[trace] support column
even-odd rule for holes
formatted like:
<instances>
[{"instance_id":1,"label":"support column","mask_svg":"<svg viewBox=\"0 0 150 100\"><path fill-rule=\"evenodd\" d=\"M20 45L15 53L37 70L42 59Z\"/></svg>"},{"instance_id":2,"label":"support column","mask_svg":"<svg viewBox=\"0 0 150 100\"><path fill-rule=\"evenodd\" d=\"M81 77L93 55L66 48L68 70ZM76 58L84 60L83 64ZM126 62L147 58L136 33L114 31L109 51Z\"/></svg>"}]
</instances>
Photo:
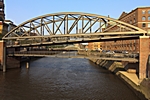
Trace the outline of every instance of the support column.
<instances>
[{"instance_id":1,"label":"support column","mask_svg":"<svg viewBox=\"0 0 150 100\"><path fill-rule=\"evenodd\" d=\"M6 46L4 41L3 52L3 72L6 72Z\"/></svg>"},{"instance_id":2,"label":"support column","mask_svg":"<svg viewBox=\"0 0 150 100\"><path fill-rule=\"evenodd\" d=\"M149 50L149 39L150 41L149 36L140 36L140 37L139 41L140 39L139 44L139 79L142 80L145 78L146 78L147 63L148 62Z\"/></svg>"},{"instance_id":3,"label":"support column","mask_svg":"<svg viewBox=\"0 0 150 100\"><path fill-rule=\"evenodd\" d=\"M26 67L28 70L29 66L29 62L26 63Z\"/></svg>"},{"instance_id":4,"label":"support column","mask_svg":"<svg viewBox=\"0 0 150 100\"><path fill-rule=\"evenodd\" d=\"M4 73L6 70L6 50L5 43L2 39L0 42L0 58L1 64L0 62L1 68L0 69L2 69Z\"/></svg>"}]
</instances>

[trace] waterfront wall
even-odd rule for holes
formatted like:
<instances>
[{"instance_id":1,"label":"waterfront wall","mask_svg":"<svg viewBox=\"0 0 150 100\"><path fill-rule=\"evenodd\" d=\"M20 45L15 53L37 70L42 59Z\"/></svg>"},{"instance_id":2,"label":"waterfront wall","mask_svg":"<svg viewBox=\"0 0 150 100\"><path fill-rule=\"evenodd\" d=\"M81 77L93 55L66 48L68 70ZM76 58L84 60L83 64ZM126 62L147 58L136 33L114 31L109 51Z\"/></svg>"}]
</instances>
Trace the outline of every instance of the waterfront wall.
<instances>
[{"instance_id":1,"label":"waterfront wall","mask_svg":"<svg viewBox=\"0 0 150 100\"><path fill-rule=\"evenodd\" d=\"M20 60L21 62L20 57L14 58L16 57L7 57L7 61L6 59L7 64L6 62L7 69L14 68L20 68Z\"/></svg>"},{"instance_id":2,"label":"waterfront wall","mask_svg":"<svg viewBox=\"0 0 150 100\"><path fill-rule=\"evenodd\" d=\"M14 68L19 68L20 66L20 60L18 58L8 57L6 59L6 67L7 69ZM3 68L1 64L0 70L3 70Z\"/></svg>"},{"instance_id":3,"label":"waterfront wall","mask_svg":"<svg viewBox=\"0 0 150 100\"><path fill-rule=\"evenodd\" d=\"M140 99L141 97L141 100L143 100L143 98L148 98L146 99L150 100L150 79L144 79L141 83L140 80L138 78L138 74L137 74L139 71L138 66L139 68L139 64L134 62L129 62L131 63L125 62L111 61L107 60L95 59L88 59L90 60L101 67L102 67L112 72L113 73L114 73L122 79L136 94Z\"/></svg>"},{"instance_id":4,"label":"waterfront wall","mask_svg":"<svg viewBox=\"0 0 150 100\"><path fill-rule=\"evenodd\" d=\"M141 89L143 94L145 94L145 95L148 99L149 100L150 100L150 79L145 79L141 82L140 87Z\"/></svg>"},{"instance_id":5,"label":"waterfront wall","mask_svg":"<svg viewBox=\"0 0 150 100\"><path fill-rule=\"evenodd\" d=\"M6 69L12 68L16 68L20 67L20 60L21 62L20 57L8 57L6 54ZM4 62L4 49L5 43L2 39L0 42L0 70L3 70ZM7 54L8 50L10 52L16 50L14 49L10 48L12 49L7 49L7 51L5 51Z\"/></svg>"}]
</instances>

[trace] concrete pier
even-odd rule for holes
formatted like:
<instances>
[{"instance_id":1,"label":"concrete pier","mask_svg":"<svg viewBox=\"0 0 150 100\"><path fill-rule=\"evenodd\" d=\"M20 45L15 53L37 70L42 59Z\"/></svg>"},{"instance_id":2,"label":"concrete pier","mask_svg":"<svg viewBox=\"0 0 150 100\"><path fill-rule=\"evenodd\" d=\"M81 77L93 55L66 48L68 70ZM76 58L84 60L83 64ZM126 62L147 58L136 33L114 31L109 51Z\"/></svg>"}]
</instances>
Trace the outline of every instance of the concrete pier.
<instances>
[{"instance_id":1,"label":"concrete pier","mask_svg":"<svg viewBox=\"0 0 150 100\"><path fill-rule=\"evenodd\" d=\"M146 75L147 71L146 72L148 65L147 67L149 55L149 36L140 36L140 40L139 43L140 41L139 46L139 62L140 60L139 65L139 79L142 81L145 77L146 79Z\"/></svg>"},{"instance_id":2,"label":"concrete pier","mask_svg":"<svg viewBox=\"0 0 150 100\"><path fill-rule=\"evenodd\" d=\"M29 66L29 62L26 62L26 67L28 70Z\"/></svg>"}]
</instances>

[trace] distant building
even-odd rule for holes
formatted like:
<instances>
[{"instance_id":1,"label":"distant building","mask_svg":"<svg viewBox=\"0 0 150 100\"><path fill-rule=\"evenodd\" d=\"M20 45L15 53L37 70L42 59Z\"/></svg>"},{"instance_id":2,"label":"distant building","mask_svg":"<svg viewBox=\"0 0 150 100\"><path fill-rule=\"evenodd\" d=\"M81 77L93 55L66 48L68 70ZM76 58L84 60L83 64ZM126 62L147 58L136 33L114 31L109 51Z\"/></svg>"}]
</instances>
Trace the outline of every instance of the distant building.
<instances>
[{"instance_id":1,"label":"distant building","mask_svg":"<svg viewBox=\"0 0 150 100\"><path fill-rule=\"evenodd\" d=\"M4 23L8 25L7 31L9 32L11 30L16 27L18 27L10 20L5 20Z\"/></svg>"},{"instance_id":2,"label":"distant building","mask_svg":"<svg viewBox=\"0 0 150 100\"><path fill-rule=\"evenodd\" d=\"M4 7L4 0L0 0L0 20L3 21L5 20Z\"/></svg>"},{"instance_id":3,"label":"distant building","mask_svg":"<svg viewBox=\"0 0 150 100\"><path fill-rule=\"evenodd\" d=\"M150 7L139 7L135 9L128 13L124 12L120 15L119 20L120 20L122 21L130 24L140 28L146 31L147 31L148 35L150 35ZM136 47L132 47L131 45L131 50L135 49L134 50L134 51L139 52L139 40L130 40L126 41L127 46L128 45L133 44L133 46L137 45Z\"/></svg>"},{"instance_id":4,"label":"distant building","mask_svg":"<svg viewBox=\"0 0 150 100\"><path fill-rule=\"evenodd\" d=\"M142 29L147 31L149 35L150 33L150 7L139 7L135 9L128 13L124 12L123 12L119 18L119 20L121 20L122 21L138 27Z\"/></svg>"},{"instance_id":5,"label":"distant building","mask_svg":"<svg viewBox=\"0 0 150 100\"><path fill-rule=\"evenodd\" d=\"M17 26L13 23L13 22L9 20L5 20L5 15L4 8L5 4L4 6L4 0L0 0L0 38L1 40L3 36L11 30Z\"/></svg>"},{"instance_id":6,"label":"distant building","mask_svg":"<svg viewBox=\"0 0 150 100\"><path fill-rule=\"evenodd\" d=\"M88 49L91 50L101 50L102 48L102 42L91 42L89 43L88 44Z\"/></svg>"},{"instance_id":7,"label":"distant building","mask_svg":"<svg viewBox=\"0 0 150 100\"><path fill-rule=\"evenodd\" d=\"M123 11L118 20L125 22L140 28L147 31L149 36L150 34L150 7L139 7L135 9L128 13L124 12ZM121 51L126 50L133 53L134 51L135 53L139 52L139 40L121 40L123 41L119 41L113 42L114 41L107 42L103 42L102 47L105 50L110 50L114 51L116 50Z\"/></svg>"},{"instance_id":8,"label":"distant building","mask_svg":"<svg viewBox=\"0 0 150 100\"><path fill-rule=\"evenodd\" d=\"M4 1L2 0L0 0L0 35L1 33L2 35L3 27L4 23L3 25L5 19L4 8Z\"/></svg>"},{"instance_id":9,"label":"distant building","mask_svg":"<svg viewBox=\"0 0 150 100\"><path fill-rule=\"evenodd\" d=\"M0 39L7 33L11 30L17 26L11 21L9 20L5 20L2 22L0 22Z\"/></svg>"}]
</instances>

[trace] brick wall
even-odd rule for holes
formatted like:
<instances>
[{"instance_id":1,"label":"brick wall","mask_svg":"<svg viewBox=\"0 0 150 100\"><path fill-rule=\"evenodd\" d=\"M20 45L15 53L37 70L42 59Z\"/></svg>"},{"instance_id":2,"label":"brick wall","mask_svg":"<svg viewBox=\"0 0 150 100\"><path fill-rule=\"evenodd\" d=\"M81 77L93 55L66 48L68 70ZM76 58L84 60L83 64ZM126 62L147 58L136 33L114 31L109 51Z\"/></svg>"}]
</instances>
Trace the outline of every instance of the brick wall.
<instances>
[{"instance_id":1,"label":"brick wall","mask_svg":"<svg viewBox=\"0 0 150 100\"><path fill-rule=\"evenodd\" d=\"M140 36L140 39L139 48L140 46L139 51L139 55L140 53L139 59L140 63L139 61L139 78L141 79L146 78L146 74L147 70L146 72L148 66L147 66L149 54L149 46L148 48L149 44L149 36Z\"/></svg>"},{"instance_id":2,"label":"brick wall","mask_svg":"<svg viewBox=\"0 0 150 100\"><path fill-rule=\"evenodd\" d=\"M2 69L3 59L3 50L4 42L2 41L0 41L0 65L1 65L0 69Z\"/></svg>"}]
</instances>

